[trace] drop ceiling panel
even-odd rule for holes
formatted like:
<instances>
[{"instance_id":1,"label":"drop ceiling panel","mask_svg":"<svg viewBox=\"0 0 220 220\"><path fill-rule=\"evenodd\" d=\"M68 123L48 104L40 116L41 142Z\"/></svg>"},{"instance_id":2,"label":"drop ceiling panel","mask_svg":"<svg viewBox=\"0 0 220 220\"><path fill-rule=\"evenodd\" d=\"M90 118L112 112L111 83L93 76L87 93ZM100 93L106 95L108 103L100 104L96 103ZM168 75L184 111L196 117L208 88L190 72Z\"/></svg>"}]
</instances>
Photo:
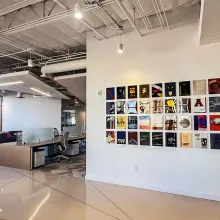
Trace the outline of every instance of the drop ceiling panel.
<instances>
[{"instance_id":1,"label":"drop ceiling panel","mask_svg":"<svg viewBox=\"0 0 220 220\"><path fill-rule=\"evenodd\" d=\"M56 77L53 79L63 86L67 88L66 89L83 102L86 103L86 74L84 73L82 74L75 74L64 76Z\"/></svg>"},{"instance_id":2,"label":"drop ceiling panel","mask_svg":"<svg viewBox=\"0 0 220 220\"><path fill-rule=\"evenodd\" d=\"M67 97L53 88L49 86L37 78L34 74L29 71L21 71L23 72L18 72L1 75L0 76L0 84L6 83L11 82L20 81L24 82L22 84L10 85L6 86L2 86L0 85L0 90L8 90L12 91L25 93L32 94L41 95L41 94L30 89L32 87L46 93L48 93L54 98L68 99L68 97Z\"/></svg>"}]
</instances>

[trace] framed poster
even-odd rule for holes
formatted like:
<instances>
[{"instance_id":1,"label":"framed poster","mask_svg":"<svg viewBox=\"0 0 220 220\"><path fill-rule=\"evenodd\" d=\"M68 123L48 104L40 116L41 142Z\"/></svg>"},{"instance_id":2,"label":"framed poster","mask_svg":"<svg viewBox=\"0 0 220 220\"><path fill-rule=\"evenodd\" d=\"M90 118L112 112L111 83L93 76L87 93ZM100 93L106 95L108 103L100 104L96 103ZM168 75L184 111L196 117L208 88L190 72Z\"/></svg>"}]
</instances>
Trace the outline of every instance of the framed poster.
<instances>
[{"instance_id":1,"label":"framed poster","mask_svg":"<svg viewBox=\"0 0 220 220\"><path fill-rule=\"evenodd\" d=\"M179 116L179 129L182 130L191 130L192 128L192 123L191 116Z\"/></svg>"},{"instance_id":2,"label":"framed poster","mask_svg":"<svg viewBox=\"0 0 220 220\"><path fill-rule=\"evenodd\" d=\"M115 142L115 132L113 131L106 131L106 143L110 144L114 144Z\"/></svg>"},{"instance_id":3,"label":"framed poster","mask_svg":"<svg viewBox=\"0 0 220 220\"><path fill-rule=\"evenodd\" d=\"M126 99L126 87L124 86L120 86L122 87L117 87L117 99Z\"/></svg>"},{"instance_id":4,"label":"framed poster","mask_svg":"<svg viewBox=\"0 0 220 220\"><path fill-rule=\"evenodd\" d=\"M216 149L220 150L220 133L212 133L210 134L211 144L211 149Z\"/></svg>"},{"instance_id":5,"label":"framed poster","mask_svg":"<svg viewBox=\"0 0 220 220\"><path fill-rule=\"evenodd\" d=\"M106 114L108 115L115 114L115 102L106 102Z\"/></svg>"},{"instance_id":6,"label":"framed poster","mask_svg":"<svg viewBox=\"0 0 220 220\"><path fill-rule=\"evenodd\" d=\"M206 95L206 80L194 80L193 83L193 94L196 95Z\"/></svg>"},{"instance_id":7,"label":"framed poster","mask_svg":"<svg viewBox=\"0 0 220 220\"><path fill-rule=\"evenodd\" d=\"M220 97L209 97L209 111L212 112L220 112Z\"/></svg>"},{"instance_id":8,"label":"framed poster","mask_svg":"<svg viewBox=\"0 0 220 220\"><path fill-rule=\"evenodd\" d=\"M220 115L210 115L210 130L213 131L220 131Z\"/></svg>"},{"instance_id":9,"label":"framed poster","mask_svg":"<svg viewBox=\"0 0 220 220\"><path fill-rule=\"evenodd\" d=\"M182 148L192 148L192 134L190 133L180 133L180 144Z\"/></svg>"},{"instance_id":10,"label":"framed poster","mask_svg":"<svg viewBox=\"0 0 220 220\"><path fill-rule=\"evenodd\" d=\"M150 129L150 116L139 116L139 129L151 130Z\"/></svg>"},{"instance_id":11,"label":"framed poster","mask_svg":"<svg viewBox=\"0 0 220 220\"><path fill-rule=\"evenodd\" d=\"M133 132L129 131L128 134L128 144L131 145L138 145L138 133L137 132Z\"/></svg>"},{"instance_id":12,"label":"framed poster","mask_svg":"<svg viewBox=\"0 0 220 220\"><path fill-rule=\"evenodd\" d=\"M115 88L113 87L109 88L106 88L106 100L114 100L115 98Z\"/></svg>"},{"instance_id":13,"label":"framed poster","mask_svg":"<svg viewBox=\"0 0 220 220\"><path fill-rule=\"evenodd\" d=\"M208 80L209 90L209 94L220 94L220 78L213 78L215 79L210 79Z\"/></svg>"},{"instance_id":14,"label":"framed poster","mask_svg":"<svg viewBox=\"0 0 220 220\"><path fill-rule=\"evenodd\" d=\"M113 116L110 116L106 117L106 129L115 129L115 117Z\"/></svg>"},{"instance_id":15,"label":"framed poster","mask_svg":"<svg viewBox=\"0 0 220 220\"><path fill-rule=\"evenodd\" d=\"M152 132L152 146L156 146L163 147L163 133L161 132Z\"/></svg>"},{"instance_id":16,"label":"framed poster","mask_svg":"<svg viewBox=\"0 0 220 220\"><path fill-rule=\"evenodd\" d=\"M166 141L166 147L177 147L177 133L165 133Z\"/></svg>"},{"instance_id":17,"label":"framed poster","mask_svg":"<svg viewBox=\"0 0 220 220\"><path fill-rule=\"evenodd\" d=\"M194 133L194 147L197 148L207 149L208 147L208 134L206 133Z\"/></svg>"},{"instance_id":18,"label":"framed poster","mask_svg":"<svg viewBox=\"0 0 220 220\"><path fill-rule=\"evenodd\" d=\"M191 98L180 98L179 101L179 113L191 113Z\"/></svg>"},{"instance_id":19,"label":"framed poster","mask_svg":"<svg viewBox=\"0 0 220 220\"><path fill-rule=\"evenodd\" d=\"M124 131L117 131L117 144L126 144L126 132Z\"/></svg>"},{"instance_id":20,"label":"framed poster","mask_svg":"<svg viewBox=\"0 0 220 220\"><path fill-rule=\"evenodd\" d=\"M117 114L126 114L126 101L117 101Z\"/></svg>"},{"instance_id":21,"label":"framed poster","mask_svg":"<svg viewBox=\"0 0 220 220\"><path fill-rule=\"evenodd\" d=\"M126 121L126 116L117 116L117 129L126 129L127 119Z\"/></svg>"},{"instance_id":22,"label":"framed poster","mask_svg":"<svg viewBox=\"0 0 220 220\"><path fill-rule=\"evenodd\" d=\"M139 103L139 113L142 114L149 114L150 112L150 100L140 100Z\"/></svg>"},{"instance_id":23,"label":"framed poster","mask_svg":"<svg viewBox=\"0 0 220 220\"><path fill-rule=\"evenodd\" d=\"M137 101L131 100L133 101L128 101L127 104L127 113L130 114L137 114Z\"/></svg>"},{"instance_id":24,"label":"framed poster","mask_svg":"<svg viewBox=\"0 0 220 220\"><path fill-rule=\"evenodd\" d=\"M177 130L177 116L165 116L165 130Z\"/></svg>"},{"instance_id":25,"label":"framed poster","mask_svg":"<svg viewBox=\"0 0 220 220\"><path fill-rule=\"evenodd\" d=\"M154 130L163 130L163 116L159 115L152 115L151 118L151 129Z\"/></svg>"},{"instance_id":26,"label":"framed poster","mask_svg":"<svg viewBox=\"0 0 220 220\"><path fill-rule=\"evenodd\" d=\"M192 104L193 112L196 113L205 113L206 111L206 98L204 97L200 97L202 98L193 98L192 100Z\"/></svg>"},{"instance_id":27,"label":"framed poster","mask_svg":"<svg viewBox=\"0 0 220 220\"><path fill-rule=\"evenodd\" d=\"M170 83L165 83L165 96L168 97L172 97L176 96L176 82L168 82Z\"/></svg>"},{"instance_id":28,"label":"framed poster","mask_svg":"<svg viewBox=\"0 0 220 220\"><path fill-rule=\"evenodd\" d=\"M177 113L177 99L165 99L165 113Z\"/></svg>"},{"instance_id":29,"label":"framed poster","mask_svg":"<svg viewBox=\"0 0 220 220\"><path fill-rule=\"evenodd\" d=\"M149 84L145 84L143 85L139 85L139 98L149 98Z\"/></svg>"},{"instance_id":30,"label":"framed poster","mask_svg":"<svg viewBox=\"0 0 220 220\"><path fill-rule=\"evenodd\" d=\"M194 130L199 131L206 131L207 129L207 116L205 115L194 115Z\"/></svg>"},{"instance_id":31,"label":"framed poster","mask_svg":"<svg viewBox=\"0 0 220 220\"><path fill-rule=\"evenodd\" d=\"M137 129L138 127L137 120L137 116L128 116L128 129Z\"/></svg>"},{"instance_id":32,"label":"framed poster","mask_svg":"<svg viewBox=\"0 0 220 220\"><path fill-rule=\"evenodd\" d=\"M128 97L129 99L136 98L137 98L137 86L135 85L133 86L128 86Z\"/></svg>"},{"instance_id":33,"label":"framed poster","mask_svg":"<svg viewBox=\"0 0 220 220\"><path fill-rule=\"evenodd\" d=\"M191 94L191 90L190 81L181 81L183 82L179 82L179 96L190 96Z\"/></svg>"},{"instance_id":34,"label":"framed poster","mask_svg":"<svg viewBox=\"0 0 220 220\"><path fill-rule=\"evenodd\" d=\"M151 104L152 108L152 113L156 114L159 113L163 113L163 100L161 99L152 99L154 100L150 100L152 101L152 106Z\"/></svg>"},{"instance_id":35,"label":"framed poster","mask_svg":"<svg viewBox=\"0 0 220 220\"><path fill-rule=\"evenodd\" d=\"M140 145L149 146L150 146L150 132L140 132Z\"/></svg>"},{"instance_id":36,"label":"framed poster","mask_svg":"<svg viewBox=\"0 0 220 220\"><path fill-rule=\"evenodd\" d=\"M157 83L159 84L152 84L152 97L162 97L163 96L163 92L162 83Z\"/></svg>"}]
</instances>

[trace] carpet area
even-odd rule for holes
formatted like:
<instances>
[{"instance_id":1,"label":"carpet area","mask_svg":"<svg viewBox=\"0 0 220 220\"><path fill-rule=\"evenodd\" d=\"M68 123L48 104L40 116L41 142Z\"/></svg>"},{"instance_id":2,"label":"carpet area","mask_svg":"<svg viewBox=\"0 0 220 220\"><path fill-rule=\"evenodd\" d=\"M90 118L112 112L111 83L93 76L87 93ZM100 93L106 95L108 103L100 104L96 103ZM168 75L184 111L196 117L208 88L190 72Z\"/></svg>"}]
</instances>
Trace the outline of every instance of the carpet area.
<instances>
[{"instance_id":1,"label":"carpet area","mask_svg":"<svg viewBox=\"0 0 220 220\"><path fill-rule=\"evenodd\" d=\"M85 154L81 155L70 157L70 161L65 160L61 160L60 163L50 160L52 159L47 159L46 164L46 165L37 169L40 170L40 171L49 173L62 176L66 176L78 178L85 178L86 170L86 155Z\"/></svg>"}]
</instances>

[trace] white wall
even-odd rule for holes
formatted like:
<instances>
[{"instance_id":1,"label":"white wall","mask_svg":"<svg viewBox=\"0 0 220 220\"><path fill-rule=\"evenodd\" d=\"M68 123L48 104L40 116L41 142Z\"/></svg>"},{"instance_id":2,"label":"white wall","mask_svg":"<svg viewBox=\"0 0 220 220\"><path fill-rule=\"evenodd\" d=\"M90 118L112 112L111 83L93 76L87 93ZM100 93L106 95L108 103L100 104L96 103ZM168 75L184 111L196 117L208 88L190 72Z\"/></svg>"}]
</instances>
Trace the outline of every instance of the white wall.
<instances>
[{"instance_id":1,"label":"white wall","mask_svg":"<svg viewBox=\"0 0 220 220\"><path fill-rule=\"evenodd\" d=\"M15 98L14 96L6 96L3 100L3 114L2 112L3 125L2 130L5 131L18 130L36 128L40 128L51 127L58 128L60 131L61 125L61 99L43 98L40 97L34 98L31 96L26 96L22 99Z\"/></svg>"},{"instance_id":2,"label":"white wall","mask_svg":"<svg viewBox=\"0 0 220 220\"><path fill-rule=\"evenodd\" d=\"M182 27L149 35L140 39L135 32L121 37L124 44L124 53L121 57L116 50L120 38L113 38L108 40L100 41L95 40L92 34L87 35L87 172L86 179L95 180L150 189L204 198L220 200L220 151L212 150L190 149L174 149L151 147L109 145L105 143L105 137L106 133L105 124L105 91L106 87L151 83L187 80L206 79L220 76L220 64L219 60L220 54L220 44L215 44L198 47L198 23ZM104 95L98 96L98 90L102 90ZM138 171L135 170L135 165L139 167Z\"/></svg>"}]
</instances>

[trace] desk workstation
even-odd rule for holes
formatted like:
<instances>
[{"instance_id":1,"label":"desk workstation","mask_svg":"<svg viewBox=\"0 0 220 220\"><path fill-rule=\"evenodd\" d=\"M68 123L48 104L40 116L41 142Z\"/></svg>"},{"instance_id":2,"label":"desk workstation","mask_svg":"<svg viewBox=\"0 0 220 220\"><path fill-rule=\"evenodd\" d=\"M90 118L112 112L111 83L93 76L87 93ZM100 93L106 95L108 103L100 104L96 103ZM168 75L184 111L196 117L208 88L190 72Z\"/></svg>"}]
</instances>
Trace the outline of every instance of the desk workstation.
<instances>
[{"instance_id":1,"label":"desk workstation","mask_svg":"<svg viewBox=\"0 0 220 220\"><path fill-rule=\"evenodd\" d=\"M58 136L53 139L49 140L40 141L31 143L26 143L22 142L18 143L19 142L14 142L4 143L0 144L0 166L3 166L15 168L27 170L31 170L33 169L34 157L33 153L34 154L35 150L45 146L58 145L63 143L63 136ZM68 142L83 140L87 137L85 133L82 134L77 136L72 136L68 137Z\"/></svg>"}]
</instances>

